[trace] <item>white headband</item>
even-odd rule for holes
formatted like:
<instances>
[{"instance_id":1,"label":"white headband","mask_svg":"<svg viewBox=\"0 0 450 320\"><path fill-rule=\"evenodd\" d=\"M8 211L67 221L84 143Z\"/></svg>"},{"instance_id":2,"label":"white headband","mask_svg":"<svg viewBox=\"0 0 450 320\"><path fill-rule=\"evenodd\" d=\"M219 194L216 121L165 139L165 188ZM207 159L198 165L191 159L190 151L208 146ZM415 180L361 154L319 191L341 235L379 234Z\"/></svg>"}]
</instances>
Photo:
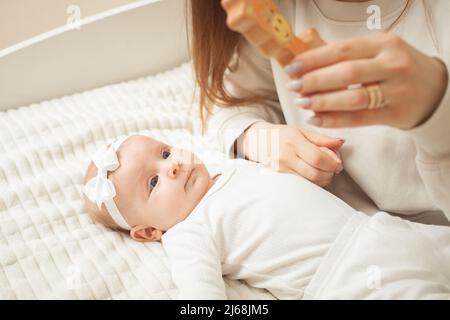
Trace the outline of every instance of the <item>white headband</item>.
<instances>
[{"instance_id":1,"label":"white headband","mask_svg":"<svg viewBox=\"0 0 450 320\"><path fill-rule=\"evenodd\" d=\"M97 176L88 181L86 185L83 188L83 193L87 196L89 200L97 204L98 208L101 209L102 202L105 205L106 209L115 223L124 229L131 230L131 228L118 209L113 199L116 195L116 191L112 181L107 178L107 174L118 169L120 165L116 153L120 145L130 136L125 136L112 143L109 147L105 146L101 147L94 155L92 159L98 170Z\"/></svg>"}]
</instances>

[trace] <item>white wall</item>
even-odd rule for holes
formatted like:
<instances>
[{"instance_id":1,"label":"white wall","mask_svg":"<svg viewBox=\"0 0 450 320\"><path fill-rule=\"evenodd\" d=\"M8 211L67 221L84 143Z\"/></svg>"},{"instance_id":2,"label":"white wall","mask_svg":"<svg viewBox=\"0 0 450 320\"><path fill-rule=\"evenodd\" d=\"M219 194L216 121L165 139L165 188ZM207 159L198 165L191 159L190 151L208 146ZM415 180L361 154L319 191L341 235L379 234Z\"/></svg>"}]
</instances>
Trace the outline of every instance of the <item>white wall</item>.
<instances>
[{"instance_id":1,"label":"white wall","mask_svg":"<svg viewBox=\"0 0 450 320\"><path fill-rule=\"evenodd\" d=\"M154 74L174 67L189 60L188 47L186 36L184 14L184 0L161 0L85 25L80 28L63 32L3 56L0 53L0 110L5 110L75 93L118 82Z\"/></svg>"},{"instance_id":2,"label":"white wall","mask_svg":"<svg viewBox=\"0 0 450 320\"><path fill-rule=\"evenodd\" d=\"M18 43L37 35L64 25L71 14L66 12L69 6L74 5L79 7L82 18L87 17L112 8L137 1L131 0L0 0L0 50Z\"/></svg>"}]
</instances>

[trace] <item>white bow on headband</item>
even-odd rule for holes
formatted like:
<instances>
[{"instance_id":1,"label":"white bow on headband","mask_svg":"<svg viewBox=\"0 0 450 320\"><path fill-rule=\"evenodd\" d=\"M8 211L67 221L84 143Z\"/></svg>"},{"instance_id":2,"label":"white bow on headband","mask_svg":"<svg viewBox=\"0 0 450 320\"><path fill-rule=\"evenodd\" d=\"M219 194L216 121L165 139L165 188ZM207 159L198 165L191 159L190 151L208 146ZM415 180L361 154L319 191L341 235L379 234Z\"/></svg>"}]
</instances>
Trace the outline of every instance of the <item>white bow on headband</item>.
<instances>
[{"instance_id":1,"label":"white bow on headband","mask_svg":"<svg viewBox=\"0 0 450 320\"><path fill-rule=\"evenodd\" d=\"M130 136L126 136L111 144L109 147L104 146L97 150L92 159L98 170L97 176L88 181L86 185L83 188L83 193L87 196L89 200L97 204L98 208L101 209L101 205L104 204L111 217L120 227L127 230L131 230L131 228L118 209L113 199L116 195L116 191L112 181L107 178L107 174L118 169L120 165L116 153L120 145Z\"/></svg>"}]
</instances>

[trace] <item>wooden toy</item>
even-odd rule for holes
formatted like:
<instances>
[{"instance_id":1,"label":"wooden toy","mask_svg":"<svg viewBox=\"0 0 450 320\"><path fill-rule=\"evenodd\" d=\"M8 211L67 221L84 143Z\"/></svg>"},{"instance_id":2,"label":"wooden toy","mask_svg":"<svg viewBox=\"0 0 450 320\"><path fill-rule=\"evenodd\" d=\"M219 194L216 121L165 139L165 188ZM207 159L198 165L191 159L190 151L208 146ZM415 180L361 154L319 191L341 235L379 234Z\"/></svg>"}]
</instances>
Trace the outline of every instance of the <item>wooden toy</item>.
<instances>
[{"instance_id":1,"label":"wooden toy","mask_svg":"<svg viewBox=\"0 0 450 320\"><path fill-rule=\"evenodd\" d=\"M229 28L242 34L248 41L261 50L266 57L274 57L283 67L290 63L295 56L307 50L323 45L324 43L319 34L314 28L309 29L302 33L297 38L293 33L288 21L271 0L222 0L221 3L227 14L227 24Z\"/></svg>"}]
</instances>

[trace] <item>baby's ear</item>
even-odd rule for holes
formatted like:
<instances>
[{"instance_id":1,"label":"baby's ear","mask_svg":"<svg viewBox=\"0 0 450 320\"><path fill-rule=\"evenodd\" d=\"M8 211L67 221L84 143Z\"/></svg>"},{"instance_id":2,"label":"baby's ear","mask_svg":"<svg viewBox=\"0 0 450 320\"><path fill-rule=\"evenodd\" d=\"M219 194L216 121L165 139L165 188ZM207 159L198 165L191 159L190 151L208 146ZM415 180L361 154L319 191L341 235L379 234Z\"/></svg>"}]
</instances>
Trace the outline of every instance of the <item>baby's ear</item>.
<instances>
[{"instance_id":1,"label":"baby's ear","mask_svg":"<svg viewBox=\"0 0 450 320\"><path fill-rule=\"evenodd\" d=\"M147 242L160 241L161 237L162 237L163 231L152 227L140 225L133 227L130 231L130 236L135 240L141 242Z\"/></svg>"}]
</instances>

